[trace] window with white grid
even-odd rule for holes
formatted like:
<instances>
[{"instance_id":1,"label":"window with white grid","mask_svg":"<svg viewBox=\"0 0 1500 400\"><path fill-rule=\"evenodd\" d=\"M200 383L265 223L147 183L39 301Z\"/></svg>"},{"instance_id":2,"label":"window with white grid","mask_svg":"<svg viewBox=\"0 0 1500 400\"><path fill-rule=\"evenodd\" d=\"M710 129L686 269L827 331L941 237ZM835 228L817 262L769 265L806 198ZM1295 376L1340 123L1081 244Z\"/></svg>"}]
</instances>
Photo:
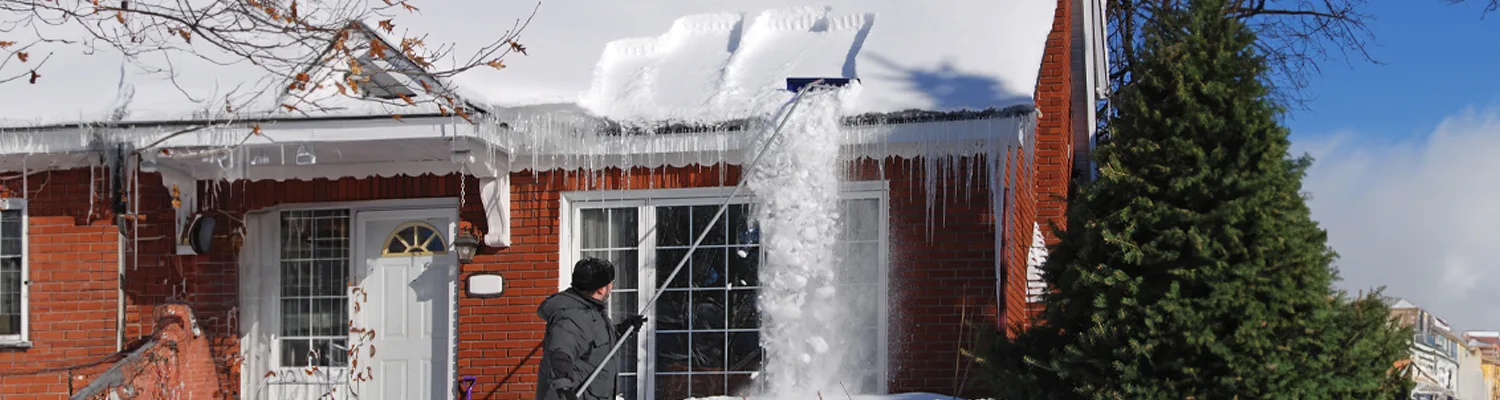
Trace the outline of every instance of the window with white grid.
<instances>
[{"instance_id":1,"label":"window with white grid","mask_svg":"<svg viewBox=\"0 0 1500 400\"><path fill-rule=\"evenodd\" d=\"M603 194L589 192L570 194L569 245L565 271L582 256L609 259L618 267L615 288L609 300L612 321L634 315L658 288L666 288L656 303L645 312L651 323L620 350L620 394L625 398L677 399L740 394L755 384L753 377L762 369L760 318L756 302L759 293L760 239L746 199L737 199L714 226L708 226L723 200L716 189L677 189ZM851 392L881 393L885 386L886 215L883 190L847 191L839 209L846 222L838 244L841 257L839 293L848 293L862 304L878 304L859 316L856 332L865 346L851 350L854 365L868 366L856 382L845 383ZM670 283L667 277L685 257L688 263ZM699 234L709 233L691 256L687 252Z\"/></svg>"},{"instance_id":2,"label":"window with white grid","mask_svg":"<svg viewBox=\"0 0 1500 400\"><path fill-rule=\"evenodd\" d=\"M0 344L24 342L27 338L26 326L28 313L27 306L27 282L25 238L25 202L20 200L7 199L0 201Z\"/></svg>"},{"instance_id":3,"label":"window with white grid","mask_svg":"<svg viewBox=\"0 0 1500 400\"><path fill-rule=\"evenodd\" d=\"M278 346L281 367L342 367L347 361L349 302L347 291L350 256L350 237L351 216L349 210L304 210L281 212L280 286L280 334Z\"/></svg>"}]
</instances>

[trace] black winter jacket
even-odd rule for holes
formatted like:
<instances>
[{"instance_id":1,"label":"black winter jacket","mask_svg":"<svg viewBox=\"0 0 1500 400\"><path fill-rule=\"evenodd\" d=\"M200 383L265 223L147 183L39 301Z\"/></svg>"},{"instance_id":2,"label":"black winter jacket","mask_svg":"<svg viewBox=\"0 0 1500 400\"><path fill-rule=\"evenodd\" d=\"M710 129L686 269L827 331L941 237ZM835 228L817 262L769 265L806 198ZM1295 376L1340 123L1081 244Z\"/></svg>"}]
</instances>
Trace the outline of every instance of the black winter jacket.
<instances>
[{"instance_id":1,"label":"black winter jacket","mask_svg":"<svg viewBox=\"0 0 1500 400\"><path fill-rule=\"evenodd\" d=\"M618 337L618 333L608 317L605 303L571 289L550 296L539 305L537 313L547 324L543 345L544 357L540 366L536 399L541 400L561 400L559 389L575 393L598 365L602 364ZM619 362L617 353L598 374L580 400L591 400L614 399L617 392L617 377Z\"/></svg>"}]
</instances>

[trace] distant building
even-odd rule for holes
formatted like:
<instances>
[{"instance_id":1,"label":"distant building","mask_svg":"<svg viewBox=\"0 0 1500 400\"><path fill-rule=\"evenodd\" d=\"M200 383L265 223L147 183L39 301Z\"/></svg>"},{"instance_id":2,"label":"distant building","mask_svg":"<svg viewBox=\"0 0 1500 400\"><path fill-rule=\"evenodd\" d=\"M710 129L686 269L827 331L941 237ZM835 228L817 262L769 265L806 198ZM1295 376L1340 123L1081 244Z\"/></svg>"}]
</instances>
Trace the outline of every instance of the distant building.
<instances>
[{"instance_id":1,"label":"distant building","mask_svg":"<svg viewBox=\"0 0 1500 400\"><path fill-rule=\"evenodd\" d=\"M1482 372L1463 374L1460 369L1470 357L1471 352L1447 322L1403 299L1399 299L1391 306L1393 319L1404 326L1411 326L1415 330L1411 347L1413 369L1411 373L1417 385L1412 394L1412 400L1467 400L1484 398L1485 393L1467 396L1461 393L1474 386L1461 386L1463 377L1482 380ZM1481 369L1480 363L1471 361L1468 366L1474 369Z\"/></svg>"},{"instance_id":2,"label":"distant building","mask_svg":"<svg viewBox=\"0 0 1500 400\"><path fill-rule=\"evenodd\" d=\"M1481 367L1486 381L1490 389L1487 399L1500 399L1500 331L1470 331L1463 334L1470 346L1479 350L1482 354Z\"/></svg>"}]
</instances>

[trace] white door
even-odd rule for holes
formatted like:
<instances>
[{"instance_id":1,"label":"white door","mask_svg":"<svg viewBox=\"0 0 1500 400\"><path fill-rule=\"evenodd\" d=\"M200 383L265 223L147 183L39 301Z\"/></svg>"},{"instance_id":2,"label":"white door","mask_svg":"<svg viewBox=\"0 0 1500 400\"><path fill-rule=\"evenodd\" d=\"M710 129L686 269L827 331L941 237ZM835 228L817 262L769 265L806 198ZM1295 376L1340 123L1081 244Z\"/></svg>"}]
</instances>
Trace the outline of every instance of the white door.
<instances>
[{"instance_id":1,"label":"white door","mask_svg":"<svg viewBox=\"0 0 1500 400\"><path fill-rule=\"evenodd\" d=\"M354 372L369 371L373 373L373 380L356 384L356 391L361 399L420 400L438 400L451 398L451 309L450 305L456 280L456 256L449 247L455 210L414 210L400 211L361 212L357 214L356 286L367 294L354 293L351 303L362 303L354 317L355 327L374 329L373 340L363 341L370 345L360 349ZM360 336L356 333L351 338L357 346Z\"/></svg>"}]
</instances>

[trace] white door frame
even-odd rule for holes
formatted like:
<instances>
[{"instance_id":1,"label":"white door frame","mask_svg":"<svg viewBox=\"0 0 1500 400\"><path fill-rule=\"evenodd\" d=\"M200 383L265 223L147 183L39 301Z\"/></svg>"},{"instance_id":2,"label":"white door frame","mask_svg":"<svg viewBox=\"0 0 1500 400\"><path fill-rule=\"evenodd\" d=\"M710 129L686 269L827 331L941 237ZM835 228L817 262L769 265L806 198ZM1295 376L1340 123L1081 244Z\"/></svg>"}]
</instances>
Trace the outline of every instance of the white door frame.
<instances>
[{"instance_id":1,"label":"white door frame","mask_svg":"<svg viewBox=\"0 0 1500 400\"><path fill-rule=\"evenodd\" d=\"M279 327L279 321L261 321L262 317L274 318L279 315L279 300L266 300L279 298L279 272L266 269L280 264L279 214L284 211L347 209L350 213L351 244L349 266L351 279L363 265L360 252L363 246L359 223L361 213L384 211L428 211L439 212L450 218L446 241L450 247L457 230L459 198L434 198L348 202L303 203L274 206L246 213L244 243L240 250L238 308L240 353L245 360L243 365L249 366L253 357L266 358L268 363L276 364L274 343L258 343L259 336L270 336L270 332L258 332L262 326ZM447 318L449 326L447 374L449 378L445 385L446 400L455 400L457 373L456 347L457 343L457 284L458 274L453 274L453 280L449 282L449 298L450 314ZM264 393L258 389L265 380L265 371L242 371L240 390L241 397ZM258 354L255 347L270 347L270 354ZM271 303L270 310L263 310L262 303ZM455 260L455 268L462 267Z\"/></svg>"}]
</instances>

